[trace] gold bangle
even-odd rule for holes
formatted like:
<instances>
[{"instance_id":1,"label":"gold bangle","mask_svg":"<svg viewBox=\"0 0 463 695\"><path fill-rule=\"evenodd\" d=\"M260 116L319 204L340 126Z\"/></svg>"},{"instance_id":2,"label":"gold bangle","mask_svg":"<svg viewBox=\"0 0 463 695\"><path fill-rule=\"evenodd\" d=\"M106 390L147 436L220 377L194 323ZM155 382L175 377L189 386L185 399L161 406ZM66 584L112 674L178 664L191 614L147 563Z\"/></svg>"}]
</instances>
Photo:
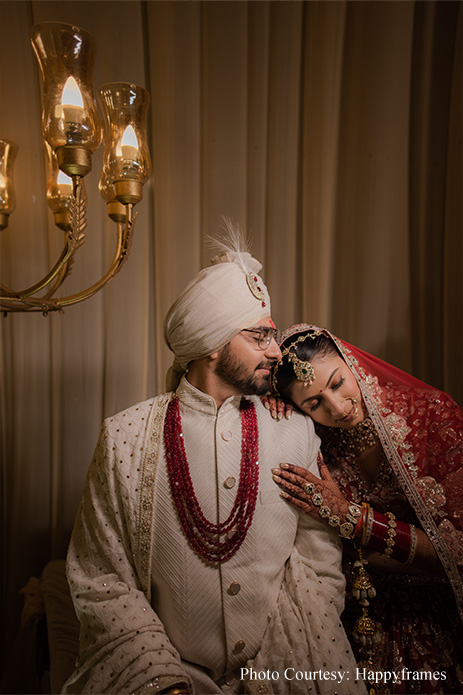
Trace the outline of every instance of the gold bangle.
<instances>
[{"instance_id":1,"label":"gold bangle","mask_svg":"<svg viewBox=\"0 0 463 695\"><path fill-rule=\"evenodd\" d=\"M362 514L362 510L360 506L354 503L351 503L348 508L348 511L346 515L346 521L340 524L339 531L341 537L351 540L353 540L354 534L356 527L358 521Z\"/></svg>"},{"instance_id":2,"label":"gold bangle","mask_svg":"<svg viewBox=\"0 0 463 695\"><path fill-rule=\"evenodd\" d=\"M358 505L353 503L348 506L348 512L346 515L346 519L353 524L357 524L359 520L362 515L362 508Z\"/></svg>"},{"instance_id":3,"label":"gold bangle","mask_svg":"<svg viewBox=\"0 0 463 695\"><path fill-rule=\"evenodd\" d=\"M366 520L363 526L362 533L362 537L361 544L363 547L368 546L371 536L373 525L374 518L373 511L369 504L363 503L367 508L367 513Z\"/></svg>"},{"instance_id":4,"label":"gold bangle","mask_svg":"<svg viewBox=\"0 0 463 695\"><path fill-rule=\"evenodd\" d=\"M397 524L395 515L391 512L386 512L386 516L388 517L388 529L387 533L386 546L383 553L380 554L380 557L388 558L392 555L395 542L396 530L395 531Z\"/></svg>"}]
</instances>

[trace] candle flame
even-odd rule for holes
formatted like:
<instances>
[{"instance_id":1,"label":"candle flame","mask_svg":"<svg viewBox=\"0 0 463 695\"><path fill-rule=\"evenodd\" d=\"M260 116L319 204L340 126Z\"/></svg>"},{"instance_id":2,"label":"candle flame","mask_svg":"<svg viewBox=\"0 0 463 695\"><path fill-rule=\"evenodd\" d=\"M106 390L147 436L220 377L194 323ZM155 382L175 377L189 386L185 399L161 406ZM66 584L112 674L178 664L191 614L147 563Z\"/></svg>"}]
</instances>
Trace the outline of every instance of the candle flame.
<instances>
[{"instance_id":1,"label":"candle flame","mask_svg":"<svg viewBox=\"0 0 463 695\"><path fill-rule=\"evenodd\" d=\"M131 125L128 125L125 130L122 137L121 146L130 146L139 149L138 141L136 135L135 131Z\"/></svg>"},{"instance_id":2,"label":"candle flame","mask_svg":"<svg viewBox=\"0 0 463 695\"><path fill-rule=\"evenodd\" d=\"M61 102L63 106L73 106L83 108L83 101L81 92L74 77L70 76L67 80L64 87L62 97L62 102Z\"/></svg>"}]
</instances>

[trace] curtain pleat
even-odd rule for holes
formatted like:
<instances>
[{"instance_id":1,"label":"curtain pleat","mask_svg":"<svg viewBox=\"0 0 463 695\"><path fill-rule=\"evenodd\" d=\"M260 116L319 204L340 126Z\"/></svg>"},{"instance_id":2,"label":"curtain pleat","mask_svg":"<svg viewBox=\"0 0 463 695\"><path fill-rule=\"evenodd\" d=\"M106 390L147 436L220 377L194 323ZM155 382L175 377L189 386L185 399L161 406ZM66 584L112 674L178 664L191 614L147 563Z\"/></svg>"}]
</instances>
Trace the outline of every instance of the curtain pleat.
<instances>
[{"instance_id":1,"label":"curtain pleat","mask_svg":"<svg viewBox=\"0 0 463 695\"><path fill-rule=\"evenodd\" d=\"M415 36L412 65L412 107L410 123L410 221L409 227L411 296L413 308L411 325L412 331L413 369L422 379L449 389L461 402L462 390L462 329L463 311L461 285L462 254L461 119L461 3L444 3L417 4L415 15ZM444 350L454 358L448 362L444 361Z\"/></svg>"},{"instance_id":2,"label":"curtain pleat","mask_svg":"<svg viewBox=\"0 0 463 695\"><path fill-rule=\"evenodd\" d=\"M325 326L333 324L333 309L337 294L333 281L333 267L335 255L336 203L338 183L339 138L341 123L341 105L344 46L345 40L347 2L331 2L327 3L308 3L305 7L304 55L303 72L303 106L301 136L300 229L297 249L301 259L296 278L295 294L297 299L295 321L300 317L307 317L313 323Z\"/></svg>"},{"instance_id":3,"label":"curtain pleat","mask_svg":"<svg viewBox=\"0 0 463 695\"><path fill-rule=\"evenodd\" d=\"M173 357L163 342L163 316L180 291L208 261L207 237L218 234L224 214L248 229L272 297L272 315L281 328L302 320L325 325L342 337L463 400L463 346L461 86L461 3L348 1L316 2L135 0L0 2L0 135L20 145L15 171L17 206L0 238L1 283L20 288L33 284L59 256L63 241L45 201L46 175L40 130L39 69L28 40L32 24L52 20L77 24L95 36L98 47L94 84L131 80L150 91L149 138L154 171L139 205L130 257L120 273L101 293L59 315L21 314L0 317L0 373L2 522L1 551L4 646L17 628L20 603L17 591L52 557L63 557L102 418L164 390L165 373ZM93 170L86 179L88 202L88 234L64 287L66 296L92 284L109 268L117 235L98 192L103 148L93 156Z\"/></svg>"},{"instance_id":4,"label":"curtain pleat","mask_svg":"<svg viewBox=\"0 0 463 695\"><path fill-rule=\"evenodd\" d=\"M462 131L463 115L461 86L463 82L462 68L463 64L462 43L462 9L460 5L456 26L455 46L451 76L447 147L445 199L443 305L443 354L440 358L443 364L443 388L452 394L459 404L463 404L463 229L462 178L463 159L462 154ZM433 342L428 348L433 352Z\"/></svg>"}]
</instances>

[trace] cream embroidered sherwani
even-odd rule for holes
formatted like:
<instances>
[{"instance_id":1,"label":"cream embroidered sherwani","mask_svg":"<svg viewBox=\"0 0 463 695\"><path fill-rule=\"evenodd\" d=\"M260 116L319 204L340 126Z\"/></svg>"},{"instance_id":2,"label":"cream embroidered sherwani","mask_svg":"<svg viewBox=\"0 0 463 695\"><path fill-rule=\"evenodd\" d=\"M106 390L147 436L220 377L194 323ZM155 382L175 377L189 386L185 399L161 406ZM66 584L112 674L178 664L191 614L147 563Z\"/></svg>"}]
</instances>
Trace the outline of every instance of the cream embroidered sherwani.
<instances>
[{"instance_id":1,"label":"cream embroidered sherwani","mask_svg":"<svg viewBox=\"0 0 463 695\"><path fill-rule=\"evenodd\" d=\"M238 669L257 656L282 584L288 559L295 551L302 565L302 585L309 576L318 593L308 596L322 611L324 625L316 624L315 631L339 635L341 655L349 648L338 622L344 599L344 578L341 572L341 545L334 531L284 502L270 470L285 460L317 472L318 441L311 420L296 413L290 420L274 421L257 397L249 397L256 406L259 432L259 489L254 519L242 546L232 558L216 567L204 561L190 547L178 519L172 497L166 469L162 429L168 396L143 402L105 421L91 466L68 554L68 576L81 627L80 665L65 687L65 692L155 692L184 682L198 694L241 691L242 685L235 678ZM178 389L185 448L195 492L205 516L215 523L228 517L235 498L240 474L241 442L240 397L231 397L217 410L214 399L192 387L184 377ZM308 663L293 666L307 669Z\"/></svg>"}]
</instances>

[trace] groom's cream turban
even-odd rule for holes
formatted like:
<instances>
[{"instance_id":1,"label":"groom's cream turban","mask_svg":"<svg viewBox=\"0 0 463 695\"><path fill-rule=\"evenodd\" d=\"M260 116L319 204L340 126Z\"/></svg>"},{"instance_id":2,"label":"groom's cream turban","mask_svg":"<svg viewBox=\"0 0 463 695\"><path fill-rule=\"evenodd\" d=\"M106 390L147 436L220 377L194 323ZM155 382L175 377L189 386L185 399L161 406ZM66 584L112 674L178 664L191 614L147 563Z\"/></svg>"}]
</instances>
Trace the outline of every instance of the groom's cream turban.
<instances>
[{"instance_id":1,"label":"groom's cream turban","mask_svg":"<svg viewBox=\"0 0 463 695\"><path fill-rule=\"evenodd\" d=\"M168 311L164 325L164 335L167 344L176 356L167 376L167 390L175 389L188 364L194 360L208 356L222 348L237 334L243 329L254 325L270 315L270 298L266 287L258 273L263 266L247 252L241 250L235 239L230 242L235 248L224 248L224 244L219 244L225 252L212 260L212 265L204 269L191 281Z\"/></svg>"}]
</instances>

